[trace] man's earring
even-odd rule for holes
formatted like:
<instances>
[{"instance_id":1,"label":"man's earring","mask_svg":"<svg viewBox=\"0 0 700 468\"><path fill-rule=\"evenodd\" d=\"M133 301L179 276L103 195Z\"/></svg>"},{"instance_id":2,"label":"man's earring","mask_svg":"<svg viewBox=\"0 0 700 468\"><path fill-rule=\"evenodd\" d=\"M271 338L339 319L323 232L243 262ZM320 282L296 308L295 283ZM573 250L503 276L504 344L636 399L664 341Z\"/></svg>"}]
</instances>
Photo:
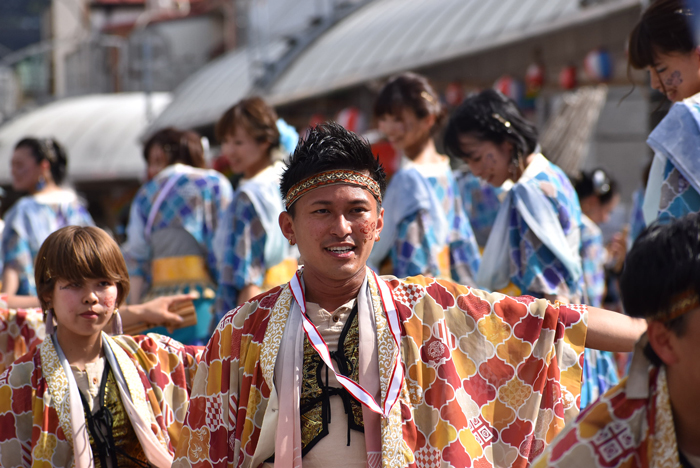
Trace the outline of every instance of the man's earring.
<instances>
[{"instance_id":1,"label":"man's earring","mask_svg":"<svg viewBox=\"0 0 700 468\"><path fill-rule=\"evenodd\" d=\"M291 238L289 238L288 241L290 246L294 246L296 242Z\"/></svg>"}]
</instances>

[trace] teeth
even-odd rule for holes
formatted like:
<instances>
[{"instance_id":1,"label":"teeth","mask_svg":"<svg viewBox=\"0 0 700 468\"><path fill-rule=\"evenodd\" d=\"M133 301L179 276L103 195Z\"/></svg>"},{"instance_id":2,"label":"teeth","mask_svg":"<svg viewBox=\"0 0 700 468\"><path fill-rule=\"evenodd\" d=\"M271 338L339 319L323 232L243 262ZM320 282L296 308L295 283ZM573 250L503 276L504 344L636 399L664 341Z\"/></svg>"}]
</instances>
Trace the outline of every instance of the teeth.
<instances>
[{"instance_id":1,"label":"teeth","mask_svg":"<svg viewBox=\"0 0 700 468\"><path fill-rule=\"evenodd\" d=\"M350 247L331 247L327 249L329 250L337 253L343 253L351 251L353 249Z\"/></svg>"}]
</instances>

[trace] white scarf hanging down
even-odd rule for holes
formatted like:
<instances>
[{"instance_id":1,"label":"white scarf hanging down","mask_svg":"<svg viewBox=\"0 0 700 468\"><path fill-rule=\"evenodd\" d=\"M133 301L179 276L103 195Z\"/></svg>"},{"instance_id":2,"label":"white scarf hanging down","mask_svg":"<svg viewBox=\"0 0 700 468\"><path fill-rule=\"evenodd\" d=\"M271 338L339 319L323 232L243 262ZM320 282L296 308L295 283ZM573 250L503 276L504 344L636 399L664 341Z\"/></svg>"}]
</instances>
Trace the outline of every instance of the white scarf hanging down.
<instances>
[{"instance_id":1,"label":"white scarf hanging down","mask_svg":"<svg viewBox=\"0 0 700 468\"><path fill-rule=\"evenodd\" d=\"M117 382L122 402L135 432L147 458L151 464L160 468L166 468L172 466L173 456L156 437L151 428L151 423L145 419L151 410L145 404L145 397L138 407L133 400L120 363L133 366L132 362L121 347L103 332L102 339L103 351ZM89 436L82 403L78 387L68 362L54 333L51 338L69 385L70 415L73 443L75 468L91 468L95 467L89 440ZM136 391L140 387L143 392L141 380L133 383Z\"/></svg>"},{"instance_id":2,"label":"white scarf hanging down","mask_svg":"<svg viewBox=\"0 0 700 468\"><path fill-rule=\"evenodd\" d=\"M369 468L381 468L381 414L388 415L398 398L403 381L403 368L400 362L400 326L390 289L383 280L368 270L367 274L373 274L377 283L390 329L395 339L396 353L394 363L394 370L383 405L378 404L381 400L380 379L376 330L373 305L367 278L360 289L358 296L358 323L360 336L359 355L360 362L359 385L343 376L336 373L337 380L362 403L362 408ZM277 426L275 446L275 466L285 468L301 468L302 456L300 399L303 364L304 337L308 336L310 341L324 361L331 361L324 340L306 324L304 294L299 272L291 284L295 299L292 304L283 335L275 368L275 385L278 389L280 411ZM328 366L331 372L335 372L331 362Z\"/></svg>"},{"instance_id":3,"label":"white scarf hanging down","mask_svg":"<svg viewBox=\"0 0 700 468\"><path fill-rule=\"evenodd\" d=\"M477 284L481 287L494 291L506 287L510 280L510 270L511 266L509 242L509 216L513 204L525 222L535 235L557 258L565 266L575 283L579 280L582 274L581 261L579 252L580 230L574 230L569 236L565 235L555 209L537 186L526 183L538 174L547 169L549 162L542 154L536 154L518 181L507 194L501 205L485 249L477 276Z\"/></svg>"}]
</instances>

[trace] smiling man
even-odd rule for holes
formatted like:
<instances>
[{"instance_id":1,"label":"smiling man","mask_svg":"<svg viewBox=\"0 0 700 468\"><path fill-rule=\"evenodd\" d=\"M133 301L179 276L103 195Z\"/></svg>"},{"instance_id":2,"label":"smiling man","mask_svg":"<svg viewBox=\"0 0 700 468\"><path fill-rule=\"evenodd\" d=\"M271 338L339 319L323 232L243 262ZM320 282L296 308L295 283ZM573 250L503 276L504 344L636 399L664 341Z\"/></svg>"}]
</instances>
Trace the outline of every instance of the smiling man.
<instances>
[{"instance_id":1,"label":"smiling man","mask_svg":"<svg viewBox=\"0 0 700 468\"><path fill-rule=\"evenodd\" d=\"M280 228L289 242L298 246L304 265L288 284L257 297L225 315L212 336L197 375L174 466L293 467L526 466L561 429L566 421L577 414L583 344L610 350L630 350L641 331L638 323L626 317L583 306L556 305L529 297L512 298L418 275L404 280L376 276L365 264L383 226L382 196L385 186L384 173L366 142L334 123L314 127L296 149L280 184L287 208L280 216Z\"/></svg>"}]
</instances>

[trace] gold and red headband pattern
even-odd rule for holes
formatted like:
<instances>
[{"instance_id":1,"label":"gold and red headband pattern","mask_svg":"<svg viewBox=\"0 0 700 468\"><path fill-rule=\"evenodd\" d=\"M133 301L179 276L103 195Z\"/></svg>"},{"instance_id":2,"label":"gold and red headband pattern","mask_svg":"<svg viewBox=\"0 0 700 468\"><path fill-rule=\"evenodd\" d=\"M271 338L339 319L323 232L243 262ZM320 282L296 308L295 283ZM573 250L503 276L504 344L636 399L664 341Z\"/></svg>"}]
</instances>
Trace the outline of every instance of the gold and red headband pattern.
<instances>
[{"instance_id":1,"label":"gold and red headband pattern","mask_svg":"<svg viewBox=\"0 0 700 468\"><path fill-rule=\"evenodd\" d=\"M668 313L667 313L657 319L663 322L668 322L685 314L699 307L700 307L700 299L695 291L689 290L676 296L672 306Z\"/></svg>"},{"instance_id":2,"label":"gold and red headband pattern","mask_svg":"<svg viewBox=\"0 0 700 468\"><path fill-rule=\"evenodd\" d=\"M379 185L375 180L368 176L359 172L348 170L334 170L320 173L303 180L292 187L288 192L285 201L286 208L287 210L304 195L313 190L325 186L339 184L346 184L358 186L367 190L381 203L382 199Z\"/></svg>"}]
</instances>

